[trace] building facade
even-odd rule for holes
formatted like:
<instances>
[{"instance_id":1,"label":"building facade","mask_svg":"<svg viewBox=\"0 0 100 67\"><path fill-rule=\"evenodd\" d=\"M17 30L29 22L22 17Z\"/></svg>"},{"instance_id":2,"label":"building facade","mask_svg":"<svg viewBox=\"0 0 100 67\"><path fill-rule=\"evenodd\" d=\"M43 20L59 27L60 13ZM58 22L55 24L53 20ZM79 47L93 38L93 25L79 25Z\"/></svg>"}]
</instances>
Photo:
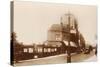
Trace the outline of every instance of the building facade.
<instances>
[{"instance_id":1,"label":"building facade","mask_svg":"<svg viewBox=\"0 0 100 67\"><path fill-rule=\"evenodd\" d=\"M78 36L79 36L78 32L79 34L78 27L75 17L71 14L65 14L65 15L61 17L61 21L60 24L53 24L49 30L48 31L48 39L47 37L48 41L48 45L56 46L60 46L63 44L59 42L62 41L66 41L67 43L70 38L70 41L77 43L77 44L73 45L76 46L78 46L78 39L79 40ZM65 44L68 45L68 43ZM70 32L70 36L69 34ZM76 42L76 41L77 41L77 42Z\"/></svg>"}]
</instances>

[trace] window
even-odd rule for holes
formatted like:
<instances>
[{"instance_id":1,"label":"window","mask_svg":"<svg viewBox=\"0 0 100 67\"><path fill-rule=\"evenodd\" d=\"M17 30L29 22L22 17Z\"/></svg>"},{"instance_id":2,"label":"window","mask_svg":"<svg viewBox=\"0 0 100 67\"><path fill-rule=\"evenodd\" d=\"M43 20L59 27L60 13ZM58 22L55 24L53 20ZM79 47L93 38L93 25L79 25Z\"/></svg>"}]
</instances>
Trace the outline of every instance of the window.
<instances>
[{"instance_id":1,"label":"window","mask_svg":"<svg viewBox=\"0 0 100 67\"><path fill-rule=\"evenodd\" d=\"M55 51L57 51L57 48L55 48Z\"/></svg>"},{"instance_id":2,"label":"window","mask_svg":"<svg viewBox=\"0 0 100 67\"><path fill-rule=\"evenodd\" d=\"M29 53L33 53L33 48L29 48Z\"/></svg>"},{"instance_id":3,"label":"window","mask_svg":"<svg viewBox=\"0 0 100 67\"><path fill-rule=\"evenodd\" d=\"M47 52L47 50L48 49L44 48L44 52Z\"/></svg>"},{"instance_id":4,"label":"window","mask_svg":"<svg viewBox=\"0 0 100 67\"><path fill-rule=\"evenodd\" d=\"M24 48L24 52L28 52L27 48Z\"/></svg>"},{"instance_id":5,"label":"window","mask_svg":"<svg viewBox=\"0 0 100 67\"><path fill-rule=\"evenodd\" d=\"M48 48L48 52L51 52L51 50L52 49Z\"/></svg>"},{"instance_id":6,"label":"window","mask_svg":"<svg viewBox=\"0 0 100 67\"><path fill-rule=\"evenodd\" d=\"M40 48L40 52L42 52L42 48Z\"/></svg>"},{"instance_id":7,"label":"window","mask_svg":"<svg viewBox=\"0 0 100 67\"><path fill-rule=\"evenodd\" d=\"M42 52L42 48L38 48L38 52Z\"/></svg>"},{"instance_id":8,"label":"window","mask_svg":"<svg viewBox=\"0 0 100 67\"><path fill-rule=\"evenodd\" d=\"M55 36L57 41L60 41L61 39L60 34L56 34L56 36Z\"/></svg>"}]
</instances>

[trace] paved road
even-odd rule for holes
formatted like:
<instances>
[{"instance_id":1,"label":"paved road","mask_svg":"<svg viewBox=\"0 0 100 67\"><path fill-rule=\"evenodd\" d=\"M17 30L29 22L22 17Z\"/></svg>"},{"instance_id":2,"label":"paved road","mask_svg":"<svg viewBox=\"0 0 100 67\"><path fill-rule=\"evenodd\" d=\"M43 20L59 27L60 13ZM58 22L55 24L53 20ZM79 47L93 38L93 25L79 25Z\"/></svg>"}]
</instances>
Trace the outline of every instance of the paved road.
<instances>
[{"instance_id":1,"label":"paved road","mask_svg":"<svg viewBox=\"0 0 100 67\"><path fill-rule=\"evenodd\" d=\"M67 55L66 54L62 54L60 55L52 56L44 58L34 59L24 61L20 61L20 62L15 64L15 66L23 66L24 65L25 66L30 65L34 65L47 64L58 64L59 62L59 64L63 63L67 63ZM96 57L94 53L94 52L89 53L91 54L86 54L80 53L82 54L76 54L72 55L71 61L74 62L81 62L88 61L89 59L89 62L91 58L91 62L94 58L95 60L96 58ZM90 57L95 57L92 59L93 58Z\"/></svg>"}]
</instances>

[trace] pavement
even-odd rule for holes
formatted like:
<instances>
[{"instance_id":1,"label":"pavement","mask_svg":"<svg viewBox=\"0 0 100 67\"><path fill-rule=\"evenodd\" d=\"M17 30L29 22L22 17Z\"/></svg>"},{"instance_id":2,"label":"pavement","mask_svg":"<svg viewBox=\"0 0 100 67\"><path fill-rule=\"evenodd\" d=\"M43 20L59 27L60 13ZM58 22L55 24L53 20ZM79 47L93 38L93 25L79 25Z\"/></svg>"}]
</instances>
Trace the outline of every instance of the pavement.
<instances>
[{"instance_id":1,"label":"pavement","mask_svg":"<svg viewBox=\"0 0 100 67\"><path fill-rule=\"evenodd\" d=\"M24 66L35 65L48 64L58 64L67 63L67 54L60 54L62 55L57 55L43 58L34 59L21 61L19 63L15 63L14 66ZM91 61L92 62L97 61L97 57L94 52L93 50L90 54L86 54L82 53L78 54L73 54L71 58L71 62L73 63L80 62L90 62Z\"/></svg>"}]
</instances>

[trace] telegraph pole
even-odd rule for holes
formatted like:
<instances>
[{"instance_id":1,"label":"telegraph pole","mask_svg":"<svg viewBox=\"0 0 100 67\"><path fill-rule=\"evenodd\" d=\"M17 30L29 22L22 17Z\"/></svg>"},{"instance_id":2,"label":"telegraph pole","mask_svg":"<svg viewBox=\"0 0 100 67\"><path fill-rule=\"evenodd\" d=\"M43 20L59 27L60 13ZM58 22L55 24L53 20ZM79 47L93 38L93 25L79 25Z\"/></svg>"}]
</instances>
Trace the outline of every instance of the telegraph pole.
<instances>
[{"instance_id":1,"label":"telegraph pole","mask_svg":"<svg viewBox=\"0 0 100 67\"><path fill-rule=\"evenodd\" d=\"M71 63L71 58L70 45L70 13L68 13L68 46L66 47L69 47L65 49L67 49L67 63ZM62 33L62 41L64 40L63 37L64 30L63 27L62 18L61 16L61 21ZM64 44L63 42L61 43ZM67 18L66 17L66 19L67 19ZM67 34L67 33L66 32L66 34Z\"/></svg>"},{"instance_id":2,"label":"telegraph pole","mask_svg":"<svg viewBox=\"0 0 100 67\"><path fill-rule=\"evenodd\" d=\"M68 43L67 56L67 63L71 63L71 57L70 46L71 46L70 43L70 13L68 13Z\"/></svg>"}]
</instances>

